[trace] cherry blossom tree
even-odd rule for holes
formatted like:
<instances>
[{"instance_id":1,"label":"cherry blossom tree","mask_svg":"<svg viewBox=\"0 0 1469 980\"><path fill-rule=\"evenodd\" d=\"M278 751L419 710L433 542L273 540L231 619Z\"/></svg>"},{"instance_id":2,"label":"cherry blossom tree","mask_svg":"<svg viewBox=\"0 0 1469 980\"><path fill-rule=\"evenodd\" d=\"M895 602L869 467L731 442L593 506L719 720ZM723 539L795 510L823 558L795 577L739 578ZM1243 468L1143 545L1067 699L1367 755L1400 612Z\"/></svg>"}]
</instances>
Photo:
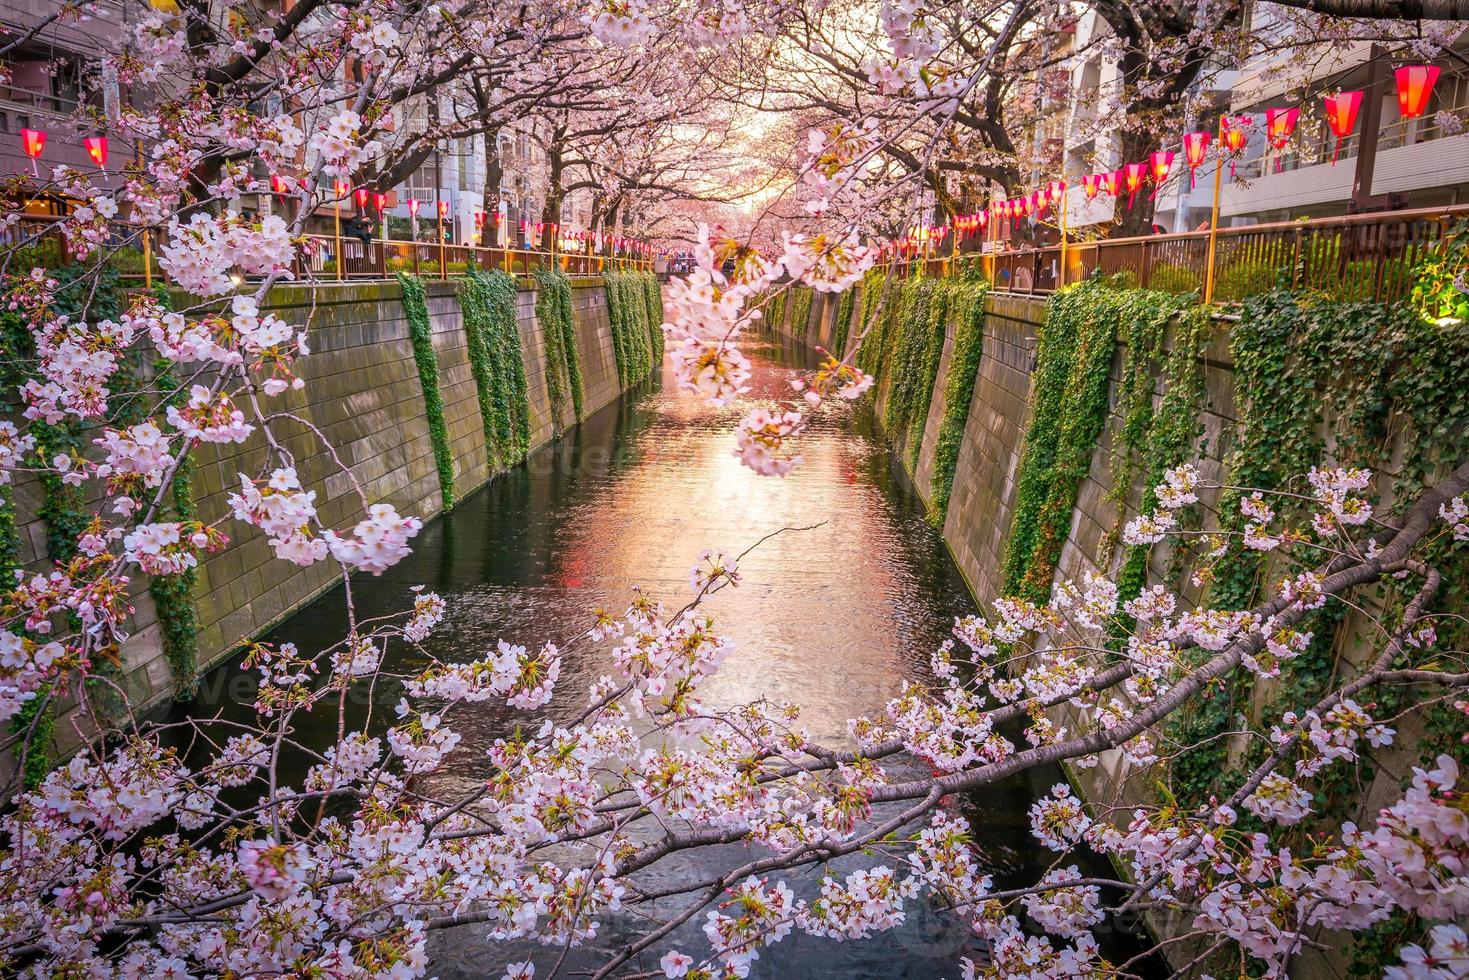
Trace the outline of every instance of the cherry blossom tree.
<instances>
[{"instance_id":1,"label":"cherry blossom tree","mask_svg":"<svg viewBox=\"0 0 1469 980\"><path fill-rule=\"evenodd\" d=\"M195 5L146 15L112 58L118 75L153 92L122 112L117 125L152 149L114 183L63 169L27 183L87 202L60 223L70 254L101 277L117 214L160 231L159 265L197 303L180 309L140 292L116 315L58 313L59 280L44 266L3 269L9 309L27 344L15 422L0 423L0 487L29 472L92 489L99 501L68 558L20 576L0 594L0 721L21 722L0 832L0 961L8 972L92 976L425 976L430 931L479 922L495 943L539 942L541 954L505 962L505 977L558 976L570 949L600 937L606 916L632 909L645 927L608 953L596 976L624 975L649 950L667 978L744 977L762 950L798 932L840 943L884 933L922 904L954 918L988 943L989 961L964 965L966 976L1130 976L1135 964L1105 962L1094 929L1119 910L1167 911L1184 924L1179 936L1281 976L1324 929L1358 930L1400 910L1432 925L1426 943L1403 946L1395 976L1459 976L1468 971L1469 823L1452 758L1430 763L1367 825L1333 827L1304 854L1279 845L1271 831L1308 817L1313 786L1396 737L1396 719L1373 713L1378 692L1465 707L1463 654L1439 643L1442 550L1469 542L1469 462L1392 511L1369 499L1370 473L1325 464L1302 476L1307 492L1210 484L1182 459L1124 533L1131 546L1172 545L1207 565L1247 551L1291 556L1292 565L1251 610L1191 606L1161 583L1127 600L1108 574L1058 583L1044 605L1011 598L955 622L953 636L878 714L850 720L848 744L822 744L803 729L799 706L767 699L719 708L701 690L735 652L703 600L740 582L743 553L705 552L681 595L632 594L624 608L569 617L569 637L610 648L615 669L582 691L560 684L563 638L526 647L499 641L451 663L420 648L446 611L441 597L419 591L411 609L368 614L353 605L353 573L379 574L407 555L422 521L359 493L361 515L337 527L322 519L283 433L306 424L281 406L310 350L310 327L271 307L271 290L301 269L304 224L337 179L355 179L444 131L408 132L399 110L498 59L565 44L637 50L676 39L698 51L731 51L791 14L788 5L428 5L305 3L273 19L249 8L222 22ZM1301 653L1308 613L1389 583L1407 599L1375 617L1368 656L1335 678L1314 707L1275 718L1269 753L1231 796L1197 808L1153 802L1126 814L1087 805L1061 783L1029 809L1036 844L1056 853L1055 867L1027 886L999 890L980 862L957 796L1040 767L1101 765L1146 782L1159 764L1161 726L1229 676L1268 673ZM347 599L341 639L320 651L255 643L243 662L260 680L250 722L135 718L114 678L135 577L180 572L254 528L281 562L335 566ZM691 275L668 284L665 331L676 383L719 406L737 402L751 373L741 347L773 291L801 285L832 294L854 287L877 258L860 240L858 217L911 189L875 165L893 136L878 127L838 124L808 133L791 175L806 217L765 252L702 230ZM874 384L847 354L803 373L785 405L748 412L736 428L736 453L747 466L776 479L800 464L800 436L831 401L861 398ZM203 443L238 443L260 431L268 448L260 471L241 474L220 520L169 519L165 506L189 450ZM556 698L585 705L572 724L531 723L487 748L493 775L464 794L443 798L431 784L461 741L460 719L487 706L533 713ZM21 786L42 705L74 703L80 750L29 788ZM1243 530L1193 530L1176 515L1205 492L1239 495ZM247 217L237 203L261 188L253 160L291 182L290 216ZM405 690L392 718L364 724L347 709L352 691L392 680ZM885 8L897 71L910 81L932 39ZM748 847L715 871L656 877L682 855L738 842ZM844 875L825 873L816 897L797 898L791 876L866 851L876 862ZM88 450L38 456L45 425L87 425ZM932 95L940 117L971 96L979 71ZM545 75L495 77L507 100L548 89ZM387 669L389 651L409 648L427 664L409 675ZM1109 856L1116 876L1083 876L1083 853ZM671 935L698 919L705 941L671 949ZM313 744L304 728L334 718L330 745ZM263 89L288 110L250 113ZM160 370L129 380L128 366L157 358Z\"/></svg>"}]
</instances>

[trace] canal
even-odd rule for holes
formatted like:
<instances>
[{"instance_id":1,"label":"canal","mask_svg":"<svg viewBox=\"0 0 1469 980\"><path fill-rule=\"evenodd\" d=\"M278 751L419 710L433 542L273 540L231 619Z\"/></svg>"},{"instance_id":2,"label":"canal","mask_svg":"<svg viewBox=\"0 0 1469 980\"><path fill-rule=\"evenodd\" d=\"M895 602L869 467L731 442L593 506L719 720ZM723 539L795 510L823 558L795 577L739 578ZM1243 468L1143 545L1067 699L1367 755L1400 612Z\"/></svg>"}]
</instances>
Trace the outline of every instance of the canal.
<instances>
[{"instance_id":1,"label":"canal","mask_svg":"<svg viewBox=\"0 0 1469 980\"><path fill-rule=\"evenodd\" d=\"M747 400L721 411L658 381L628 394L422 530L411 556L379 578L354 578L355 607L366 616L412 606L412 586L422 585L445 598L449 612L426 646L444 660L472 660L500 639L534 648L548 639L561 645L590 626L595 607L622 608L635 585L676 609L689 598L688 570L704 547L738 553L772 532L794 527L765 541L740 564L741 584L713 595L705 607L736 649L701 693L707 704L726 706L765 696L802 704L804 725L822 742L845 742L848 718L877 712L905 679L926 679L929 652L947 637L955 617L975 611L965 584L906 477L880 439L869 402L834 406L803 441L804 464L785 479L757 476L733 456L733 424L758 400L785 395L802 352L770 340L746 350L756 368ZM914 902L904 927L866 942L837 943L794 934L755 961L752 977L957 978L959 955L983 958L982 948L962 927ZM1053 770L1027 773L961 802L996 887L1033 883L1055 858L1030 837L1027 807L1063 777ZM442 800L482 782L490 771L484 748L528 719L523 713L483 703L462 709L451 724L464 738L445 774L434 776L434 795ZM545 975L555 954L533 944L507 947L466 926L434 936L430 975L500 978L505 962L534 957ZM608 647L565 645L557 695L541 716L568 723L584 708L587 687L611 667ZM346 618L339 588L308 605L265 638L311 651L338 641ZM235 666L226 666L202 683L201 713L247 711L254 684ZM1098 932L1105 951L1124 960L1139 948L1127 931L1105 926ZM699 917L675 935L676 945L697 957L708 952ZM631 936L639 921L621 915L604 922L603 944ZM375 719L390 720L399 693L386 687L373 693ZM596 947L571 955L564 970L584 970L598 959ZM330 742L336 720L322 716L308 739ZM731 848L699 860L743 862L750 852ZM797 893L813 892L815 875L797 875ZM411 671L421 666L402 656L387 668ZM698 869L682 864L659 872L669 878ZM641 960L641 970L654 968L662 948Z\"/></svg>"}]
</instances>

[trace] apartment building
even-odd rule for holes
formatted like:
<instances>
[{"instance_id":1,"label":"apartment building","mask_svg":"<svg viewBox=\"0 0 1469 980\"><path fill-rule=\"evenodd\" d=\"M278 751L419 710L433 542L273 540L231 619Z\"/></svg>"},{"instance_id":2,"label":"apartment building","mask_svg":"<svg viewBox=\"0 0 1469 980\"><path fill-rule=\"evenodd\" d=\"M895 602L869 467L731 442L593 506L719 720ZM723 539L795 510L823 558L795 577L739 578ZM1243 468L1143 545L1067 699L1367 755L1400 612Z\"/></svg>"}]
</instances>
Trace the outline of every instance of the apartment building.
<instances>
[{"instance_id":1,"label":"apartment building","mask_svg":"<svg viewBox=\"0 0 1469 980\"><path fill-rule=\"evenodd\" d=\"M103 66L101 39L117 36L126 26L128 7L113 0L101 0L90 9L87 21L63 18L49 25L42 36L26 41L4 56L5 78L0 76L0 175L31 171L33 163L23 150L21 130L45 131L46 143L39 164L48 167L66 165L93 171L100 166L89 157L82 140L91 136L109 136L107 159L114 167L132 157L133 146L111 133L111 126L129 94ZM8 38L17 37L57 9L56 0L0 0L0 22ZM25 201L25 210L38 214L54 214L65 205L59 200L42 197Z\"/></svg>"},{"instance_id":2,"label":"apartment building","mask_svg":"<svg viewBox=\"0 0 1469 980\"><path fill-rule=\"evenodd\" d=\"M1172 175L1152 201L1140 195L1137 207L1152 207L1155 228L1177 233L1206 226L1211 214L1216 156L1212 146L1206 163L1190 174L1181 147L1183 131L1207 131L1217 135L1219 114L1246 122L1247 143L1221 172L1220 225L1231 226L1339 215L1361 211L1425 207L1469 202L1469 38L1460 38L1453 50L1436 62L1441 71L1424 114L1407 120L1399 112L1393 68L1422 61L1405 48L1375 47L1365 42L1318 52L1289 49L1289 24L1274 17L1270 3L1252 4L1246 29L1255 37L1278 41L1281 49L1236 66L1221 65L1203 74L1195 89L1196 114L1183 122L1169 149L1177 152ZM1122 167L1108 105L1121 85L1116 65L1098 53L1089 53L1069 66L1071 75L1064 172L1078 184L1080 175ZM1339 92L1362 91L1364 95L1353 133L1338 142L1328 125L1321 97ZM1075 229L1113 222L1119 203L1104 195L1091 202L1075 186L1068 194L1068 220ZM1279 146L1266 139L1266 109L1292 107L1301 110L1292 135ZM1372 101L1377 102L1375 152L1360 187L1356 186L1363 135L1373 116ZM1076 51L1090 52L1095 34L1107 26L1089 12L1077 24Z\"/></svg>"}]
</instances>

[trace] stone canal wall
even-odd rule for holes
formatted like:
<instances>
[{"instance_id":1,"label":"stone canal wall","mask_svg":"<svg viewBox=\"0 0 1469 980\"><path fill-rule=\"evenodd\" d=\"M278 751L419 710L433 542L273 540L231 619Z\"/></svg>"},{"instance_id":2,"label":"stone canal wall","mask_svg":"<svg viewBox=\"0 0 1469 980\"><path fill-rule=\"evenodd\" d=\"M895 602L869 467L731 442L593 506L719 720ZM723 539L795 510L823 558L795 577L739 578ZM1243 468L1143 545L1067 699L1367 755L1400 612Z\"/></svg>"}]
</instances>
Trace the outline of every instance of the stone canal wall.
<instances>
[{"instance_id":1,"label":"stone canal wall","mask_svg":"<svg viewBox=\"0 0 1469 980\"><path fill-rule=\"evenodd\" d=\"M946 510L932 513L981 610L1003 594L1005 554L1016 516L1027 433L1035 408L1038 341L1046 327L1047 303L1040 298L991 293L984 298L981 350ZM1105 418L1070 513L1070 523L1050 580L1079 579L1088 569L1114 574L1124 556L1116 541L1121 521L1138 511L1146 478L1135 465L1121 473L1132 485L1119 488L1120 440L1124 425L1124 372L1130 354L1121 329L1108 367ZM1230 321L1217 317L1205 320L1194 363L1199 382L1194 415L1198 437L1195 451L1174 462L1193 460L1208 481L1225 479L1226 463L1237 439L1236 378L1229 347ZM1369 779L1347 819L1362 823L1399 796L1401 783L1429 749L1423 716L1411 715L1395 721L1399 736L1392 748L1375 754ZM945 383L952 369L958 326L949 315L932 395L917 451L905 443L918 428L888 433L893 451L924 500L933 507L935 447L946 408ZM1160 776L1123 780L1121 752L1106 752L1096 768L1070 771L1079 792L1096 806L1125 820ZM1285 681L1259 679L1230 711L1227 724L1236 730L1269 725L1278 715ZM1323 937L1326 949L1303 952L1293 968L1293 977L1344 977L1348 974L1345 937ZM1373 635L1364 616L1354 612L1337 628L1337 641L1324 654L1329 671L1351 670L1365 652L1354 638ZM836 296L816 304L804 338L821 344L834 335ZM1376 467L1384 494L1399 480L1404 424L1399 420L1385 459ZM1178 583L1185 576L1154 548L1150 580ZM875 410L881 423L896 382L879 368ZM1052 722L1076 732L1088 723L1070 706L1052 711ZM1204 527L1217 525L1216 500L1207 494L1202 501ZM1159 361L1166 360L1178 339L1176 323L1165 332ZM1245 756L1246 740L1228 739L1227 765ZM1188 923L1154 920L1150 925L1161 935L1175 934ZM1165 390L1161 371L1154 371L1151 389L1152 404L1159 406ZM859 333L863 303L854 302L847 337ZM1200 596L1185 584L1184 602L1197 602ZM788 323L778 328L793 338L802 334ZM1195 954L1178 945L1179 964ZM888 356L902 345L888 335Z\"/></svg>"},{"instance_id":2,"label":"stone canal wall","mask_svg":"<svg viewBox=\"0 0 1469 980\"><path fill-rule=\"evenodd\" d=\"M424 394L398 282L280 286L273 292L271 309L291 324L307 324L311 355L298 362L305 389L277 397L270 408L295 415L278 429L304 486L315 491L317 511L328 526L349 527L365 514L364 503L390 502L402 513L428 521L444 508ZM275 558L262 532L229 519L222 527L232 538L231 546L201 562L195 592L199 671L219 663L240 646L339 581L335 563L324 562L305 568ZM491 479L493 458L487 448L456 283L425 282L424 289L457 499ZM583 417L610 403L621 391L602 279L581 279L571 286L574 333L584 392ZM176 680L164 652L160 625L143 575L135 576L134 613L122 651L122 682L136 710L162 704L174 692ZM532 452L577 422L569 403L556 420L548 385L545 330L536 315L536 293L526 282L517 293L518 326L525 364ZM209 524L229 515L228 495L238 490L239 473L268 474L263 435L257 431L244 445L200 446L194 453L193 489L199 519ZM14 490L24 564L33 569L46 566L46 530L38 516L42 495L34 480L22 479ZM64 718L56 726L58 753L65 754L76 736Z\"/></svg>"}]
</instances>

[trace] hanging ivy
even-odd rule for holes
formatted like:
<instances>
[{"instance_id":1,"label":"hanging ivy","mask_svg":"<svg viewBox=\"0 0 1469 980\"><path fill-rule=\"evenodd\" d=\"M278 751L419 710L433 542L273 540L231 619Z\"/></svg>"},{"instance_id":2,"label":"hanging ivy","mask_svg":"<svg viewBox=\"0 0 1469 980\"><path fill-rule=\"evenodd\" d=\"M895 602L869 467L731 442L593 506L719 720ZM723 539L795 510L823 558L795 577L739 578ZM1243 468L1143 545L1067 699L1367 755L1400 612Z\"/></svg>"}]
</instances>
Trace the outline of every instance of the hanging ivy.
<instances>
[{"instance_id":1,"label":"hanging ivy","mask_svg":"<svg viewBox=\"0 0 1469 980\"><path fill-rule=\"evenodd\" d=\"M660 282L656 274L649 272L642 272L643 300L647 306L652 364L655 368L662 363L664 352L664 335L662 327L664 320L664 308Z\"/></svg>"},{"instance_id":2,"label":"hanging ivy","mask_svg":"<svg viewBox=\"0 0 1469 980\"><path fill-rule=\"evenodd\" d=\"M763 310L763 318L769 329L779 331L785 324L785 318L788 302L788 293L784 290L777 290L767 301Z\"/></svg>"},{"instance_id":3,"label":"hanging ivy","mask_svg":"<svg viewBox=\"0 0 1469 980\"><path fill-rule=\"evenodd\" d=\"M662 312L661 289L654 274L644 271L614 271L604 276L614 350L620 383L624 387L635 385L649 376L653 368L662 358Z\"/></svg>"},{"instance_id":4,"label":"hanging ivy","mask_svg":"<svg viewBox=\"0 0 1469 980\"><path fill-rule=\"evenodd\" d=\"M791 291L790 306L790 331L793 336L799 339L804 339L808 336L810 327L810 316L814 300L814 290L808 286L797 286Z\"/></svg>"},{"instance_id":5,"label":"hanging ivy","mask_svg":"<svg viewBox=\"0 0 1469 980\"><path fill-rule=\"evenodd\" d=\"M1135 472L1141 472L1144 478L1140 512L1151 512L1157 504L1155 489L1167 469L1197 459L1203 428L1201 420L1205 390L1204 351L1209 337L1211 321L1208 311L1199 307L1189 306L1179 311L1174 321L1173 342L1163 367L1163 396L1149 422L1142 459L1116 482L1113 497L1121 504ZM1128 549L1118 578L1119 594L1124 601L1136 597L1146 584L1150 552L1149 546L1135 546ZM1181 520L1191 520L1192 513L1180 513ZM1151 380L1148 386L1151 405Z\"/></svg>"},{"instance_id":6,"label":"hanging ivy","mask_svg":"<svg viewBox=\"0 0 1469 980\"><path fill-rule=\"evenodd\" d=\"M849 287L839 297L829 352L840 360L845 355L858 289Z\"/></svg>"},{"instance_id":7,"label":"hanging ivy","mask_svg":"<svg viewBox=\"0 0 1469 980\"><path fill-rule=\"evenodd\" d=\"M1072 509L1106 419L1109 373L1117 334L1129 304L1128 291L1116 289L1105 280L1093 278L1055 293L1048 302L1045 321L1041 329L1031 399L1031 421L1025 437L1015 512L1002 569L1005 594L1041 603L1048 598L1053 571L1070 526Z\"/></svg>"},{"instance_id":8,"label":"hanging ivy","mask_svg":"<svg viewBox=\"0 0 1469 980\"><path fill-rule=\"evenodd\" d=\"M865 273L861 289L861 308L857 334L861 336L866 333L855 362L858 367L868 373L875 373L879 353L883 345L882 330L885 322L879 314L879 304L882 300L888 276L883 270L874 269ZM891 289L883 307L890 307L893 302Z\"/></svg>"},{"instance_id":9,"label":"hanging ivy","mask_svg":"<svg viewBox=\"0 0 1469 980\"><path fill-rule=\"evenodd\" d=\"M926 408L925 390L931 393L937 357L929 354L936 347L941 350L943 339L943 298L937 279L913 279L904 284L897 305L897 316L891 342L891 352L881 363L888 390L883 409L883 424L894 441L905 437L921 400ZM930 316L933 306L939 306L937 317ZM934 365L934 373L928 370L930 362ZM933 326L937 319L937 339Z\"/></svg>"},{"instance_id":10,"label":"hanging ivy","mask_svg":"<svg viewBox=\"0 0 1469 980\"><path fill-rule=\"evenodd\" d=\"M411 342L421 384L432 447L439 479L443 509L446 513L452 509L455 500L453 455L449 440L425 291L421 281L415 276L399 272L397 277L401 287L402 303L409 328Z\"/></svg>"},{"instance_id":11,"label":"hanging ivy","mask_svg":"<svg viewBox=\"0 0 1469 980\"><path fill-rule=\"evenodd\" d=\"M476 384L477 397L486 444L497 467L512 467L524 459L529 447L530 414L526 371L517 314L517 284L513 277L499 270L484 271L471 267L460 281L458 296L463 314L471 372Z\"/></svg>"},{"instance_id":12,"label":"hanging ivy","mask_svg":"<svg viewBox=\"0 0 1469 980\"><path fill-rule=\"evenodd\" d=\"M559 432L568 397L575 419L582 419L584 393L575 334L570 280L561 270L543 266L533 272L537 287L536 315L543 331L547 362L546 369L549 396L553 411L553 428Z\"/></svg>"},{"instance_id":13,"label":"hanging ivy","mask_svg":"<svg viewBox=\"0 0 1469 980\"><path fill-rule=\"evenodd\" d=\"M47 468L38 479L43 493L38 513L45 526L48 558L65 565L77 554L77 539L89 523L83 492L49 469L52 459L60 453L79 458L83 447L82 426L75 418L54 424L34 420L27 431L35 438L35 466ZM77 320L118 318L117 270L75 264L48 270L57 285L50 312ZM11 734L32 733L22 779L28 789L38 786L52 767L56 701L51 687L42 687L10 721ZM0 344L7 355L0 362L0 390L12 393L34 377L35 354L34 338L26 320L0 302ZM20 566L20 548L16 516L8 486L0 489L0 572L9 583ZM111 702L111 698L99 697L99 701Z\"/></svg>"},{"instance_id":14,"label":"hanging ivy","mask_svg":"<svg viewBox=\"0 0 1469 980\"><path fill-rule=\"evenodd\" d=\"M935 442L931 476L932 505L929 520L941 527L944 521L984 347L985 305L990 286L982 279L949 282L947 302L948 318L954 325L955 337L944 385L944 409Z\"/></svg>"}]
</instances>

